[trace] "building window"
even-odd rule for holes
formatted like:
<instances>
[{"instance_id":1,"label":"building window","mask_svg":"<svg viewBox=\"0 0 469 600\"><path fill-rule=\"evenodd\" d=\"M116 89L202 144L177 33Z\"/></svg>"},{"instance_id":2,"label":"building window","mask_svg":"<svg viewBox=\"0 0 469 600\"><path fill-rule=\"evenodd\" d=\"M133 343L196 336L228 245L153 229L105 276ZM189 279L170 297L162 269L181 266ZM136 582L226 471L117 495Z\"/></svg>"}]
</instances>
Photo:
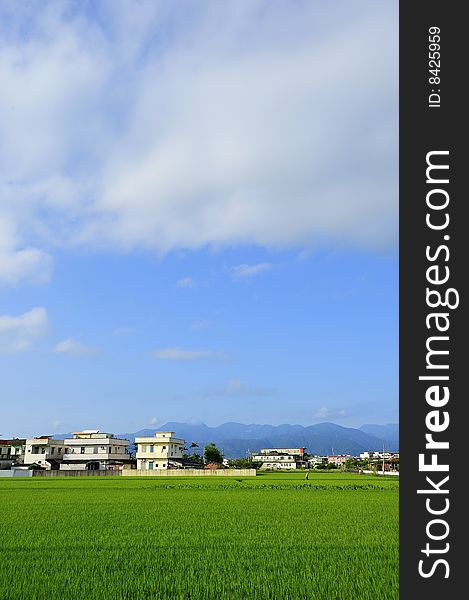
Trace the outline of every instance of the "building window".
<instances>
[{"instance_id":1,"label":"building window","mask_svg":"<svg viewBox=\"0 0 469 600\"><path fill-rule=\"evenodd\" d=\"M54 454L55 449L53 446L51 449L51 455Z\"/></svg>"},{"instance_id":2,"label":"building window","mask_svg":"<svg viewBox=\"0 0 469 600\"><path fill-rule=\"evenodd\" d=\"M81 447L81 451L80 449L81 454L84 454L85 452L85 447Z\"/></svg>"},{"instance_id":3,"label":"building window","mask_svg":"<svg viewBox=\"0 0 469 600\"><path fill-rule=\"evenodd\" d=\"M153 470L154 466L154 461L149 461L148 465L148 469L151 470Z\"/></svg>"},{"instance_id":4,"label":"building window","mask_svg":"<svg viewBox=\"0 0 469 600\"><path fill-rule=\"evenodd\" d=\"M150 453L153 453L154 451L154 446L152 443L150 446Z\"/></svg>"},{"instance_id":5,"label":"building window","mask_svg":"<svg viewBox=\"0 0 469 600\"><path fill-rule=\"evenodd\" d=\"M162 467L165 468L166 466L165 462L164 464L163 462Z\"/></svg>"},{"instance_id":6,"label":"building window","mask_svg":"<svg viewBox=\"0 0 469 600\"><path fill-rule=\"evenodd\" d=\"M166 450L166 446L164 446L163 445L162 450Z\"/></svg>"}]
</instances>

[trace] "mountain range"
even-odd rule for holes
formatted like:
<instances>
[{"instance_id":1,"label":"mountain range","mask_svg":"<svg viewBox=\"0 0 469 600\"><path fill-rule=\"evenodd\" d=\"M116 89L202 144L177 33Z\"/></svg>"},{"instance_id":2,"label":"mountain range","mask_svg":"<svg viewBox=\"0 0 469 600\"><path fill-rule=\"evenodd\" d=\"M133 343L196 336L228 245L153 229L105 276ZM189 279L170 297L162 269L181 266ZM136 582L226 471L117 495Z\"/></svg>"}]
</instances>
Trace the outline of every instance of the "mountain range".
<instances>
[{"instance_id":1,"label":"mountain range","mask_svg":"<svg viewBox=\"0 0 469 600\"><path fill-rule=\"evenodd\" d=\"M345 427L327 422L308 426L284 424L276 426L264 424L244 424L233 422L228 422L212 428L202 423L190 423L168 422L155 429L145 429L132 433L118 434L134 442L135 437L153 436L156 431L174 431L176 436L185 440L188 453L192 452L189 445L193 442L199 444L195 451L202 452L203 446L211 442L215 443L223 452L226 458L244 457L249 453L264 447L306 447L308 453L313 454L327 455L332 453L357 455L368 450L380 450L399 451L399 424L376 425L371 423L357 428Z\"/></svg>"},{"instance_id":2,"label":"mountain range","mask_svg":"<svg viewBox=\"0 0 469 600\"><path fill-rule=\"evenodd\" d=\"M133 443L136 437L151 437L158 431L173 431L177 437L184 439L189 453L195 451L189 447L193 441L199 446L194 450L202 454L204 446L212 442L220 448L226 458L236 458L243 457L262 448L276 447L285 448L305 447L307 452L311 454L327 455L332 453L357 455L362 452L382 450L384 445L385 450L394 452L399 450L399 424L380 425L374 424L363 425L359 428L344 427L333 423L326 422L309 426L285 424L275 426L267 424L246 424L229 422L213 427L200 423L167 422L156 428L147 428L131 433L118 433L116 437L128 439ZM71 433L53 435L56 440L71 437Z\"/></svg>"}]
</instances>

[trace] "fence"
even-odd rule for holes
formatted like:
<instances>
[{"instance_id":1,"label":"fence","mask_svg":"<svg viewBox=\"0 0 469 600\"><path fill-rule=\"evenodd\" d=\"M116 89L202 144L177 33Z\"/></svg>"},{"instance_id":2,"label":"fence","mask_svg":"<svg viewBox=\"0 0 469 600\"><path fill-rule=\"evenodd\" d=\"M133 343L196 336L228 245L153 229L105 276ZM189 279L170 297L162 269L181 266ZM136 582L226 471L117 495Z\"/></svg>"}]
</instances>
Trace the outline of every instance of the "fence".
<instances>
[{"instance_id":1,"label":"fence","mask_svg":"<svg viewBox=\"0 0 469 600\"><path fill-rule=\"evenodd\" d=\"M32 472L34 477L81 477L100 476L98 477L107 476L120 476L123 472L119 470L34 470Z\"/></svg>"},{"instance_id":2,"label":"fence","mask_svg":"<svg viewBox=\"0 0 469 600\"><path fill-rule=\"evenodd\" d=\"M198 477L209 476L227 476L236 477L256 476L256 469L180 469L168 470L164 469L146 470L127 469L119 470L27 470L13 469L11 470L0 470L0 477L101 477L105 476L109 477L122 476L145 477L164 476L189 477L194 476Z\"/></svg>"},{"instance_id":3,"label":"fence","mask_svg":"<svg viewBox=\"0 0 469 600\"><path fill-rule=\"evenodd\" d=\"M193 476L199 477L204 476L235 476L239 477L256 476L256 469L182 469L168 470L164 469L144 470L134 470L124 470L120 473L124 476L143 476L147 477L160 476L184 476L182 477Z\"/></svg>"},{"instance_id":4,"label":"fence","mask_svg":"<svg viewBox=\"0 0 469 600\"><path fill-rule=\"evenodd\" d=\"M0 477L31 477L33 472L34 471L23 469L11 469L9 470L0 470Z\"/></svg>"}]
</instances>

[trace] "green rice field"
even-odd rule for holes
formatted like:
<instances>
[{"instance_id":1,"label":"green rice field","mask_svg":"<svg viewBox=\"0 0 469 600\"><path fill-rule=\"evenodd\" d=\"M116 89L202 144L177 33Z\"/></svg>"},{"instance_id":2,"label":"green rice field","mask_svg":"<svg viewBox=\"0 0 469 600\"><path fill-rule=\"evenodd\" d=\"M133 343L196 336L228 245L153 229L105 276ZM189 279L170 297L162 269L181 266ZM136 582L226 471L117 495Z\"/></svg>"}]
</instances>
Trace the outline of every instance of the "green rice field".
<instances>
[{"instance_id":1,"label":"green rice field","mask_svg":"<svg viewBox=\"0 0 469 600\"><path fill-rule=\"evenodd\" d=\"M0 479L1 526L0 600L180 600L258 599L263 600L398 600L398 481L388 478L336 473L311 473L307 482L302 473L292 474L261 474L256 477L106 478L48 478Z\"/></svg>"}]
</instances>

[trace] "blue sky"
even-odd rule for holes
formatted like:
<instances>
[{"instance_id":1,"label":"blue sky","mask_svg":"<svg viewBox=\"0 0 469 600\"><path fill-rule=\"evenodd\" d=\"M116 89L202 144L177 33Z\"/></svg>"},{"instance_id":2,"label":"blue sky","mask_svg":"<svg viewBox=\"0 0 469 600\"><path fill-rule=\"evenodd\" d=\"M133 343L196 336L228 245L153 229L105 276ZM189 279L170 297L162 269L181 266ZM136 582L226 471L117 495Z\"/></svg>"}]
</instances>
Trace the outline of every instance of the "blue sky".
<instances>
[{"instance_id":1,"label":"blue sky","mask_svg":"<svg viewBox=\"0 0 469 600\"><path fill-rule=\"evenodd\" d=\"M326 420L353 426L397 421L397 3L339 2L334 8L321 2L225 2L186 3L103 1L94 3L61 2L29 3L3 2L0 11L0 75L7 90L0 101L0 432L3 436L62 432L89 427L125 432L171 420L202 421L212 425L227 421L309 424Z\"/></svg>"}]
</instances>

